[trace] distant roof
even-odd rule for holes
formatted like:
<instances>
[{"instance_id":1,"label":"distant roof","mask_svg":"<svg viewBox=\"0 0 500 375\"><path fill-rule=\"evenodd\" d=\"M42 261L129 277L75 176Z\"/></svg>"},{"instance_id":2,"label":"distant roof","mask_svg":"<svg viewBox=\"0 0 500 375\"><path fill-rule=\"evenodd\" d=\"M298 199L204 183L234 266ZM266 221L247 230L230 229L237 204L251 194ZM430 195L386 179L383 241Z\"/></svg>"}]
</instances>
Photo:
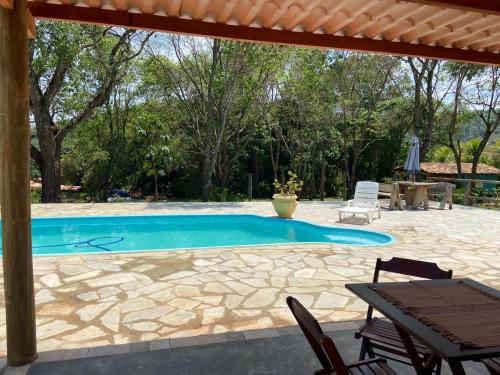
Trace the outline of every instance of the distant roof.
<instances>
[{"instance_id":1,"label":"distant roof","mask_svg":"<svg viewBox=\"0 0 500 375\"><path fill-rule=\"evenodd\" d=\"M61 191L79 191L81 188L81 186L65 185L61 185ZM41 180L31 180L30 183L30 188L33 189L40 189L42 188L42 184Z\"/></svg>"},{"instance_id":2,"label":"distant roof","mask_svg":"<svg viewBox=\"0 0 500 375\"><path fill-rule=\"evenodd\" d=\"M457 174L457 168L456 163L452 162L422 162L420 165L421 171L425 173L438 174ZM495 174L500 175L500 169L481 163L478 164L477 173L480 174ZM472 173L472 163L461 163L462 173ZM397 170L401 170L404 168L402 166L396 168Z\"/></svg>"}]
</instances>

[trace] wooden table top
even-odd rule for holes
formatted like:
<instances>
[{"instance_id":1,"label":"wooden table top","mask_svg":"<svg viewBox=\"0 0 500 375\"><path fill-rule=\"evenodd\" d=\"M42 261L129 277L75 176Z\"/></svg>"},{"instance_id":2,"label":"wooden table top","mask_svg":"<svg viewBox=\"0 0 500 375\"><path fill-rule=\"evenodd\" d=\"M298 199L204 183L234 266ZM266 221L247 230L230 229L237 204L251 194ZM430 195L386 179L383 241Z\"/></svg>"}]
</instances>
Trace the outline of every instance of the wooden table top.
<instances>
[{"instance_id":1,"label":"wooden table top","mask_svg":"<svg viewBox=\"0 0 500 375\"><path fill-rule=\"evenodd\" d=\"M452 342L430 327L409 314L407 314L390 302L385 299L370 287L376 286L403 285L408 282L392 282L388 283L367 283L345 284L346 288L383 314L402 329L419 340L433 351L440 355L444 360L457 360L461 361L500 357L500 346L496 347L480 348L463 348L460 344ZM443 280L427 280L422 282L426 283L443 284L452 284L461 281L475 288L496 296L500 297L500 291L470 279L447 279Z\"/></svg>"},{"instance_id":2,"label":"wooden table top","mask_svg":"<svg viewBox=\"0 0 500 375\"><path fill-rule=\"evenodd\" d=\"M424 187L428 187L437 185L440 183L430 182L419 182L401 181L394 182L400 185L409 186Z\"/></svg>"}]
</instances>

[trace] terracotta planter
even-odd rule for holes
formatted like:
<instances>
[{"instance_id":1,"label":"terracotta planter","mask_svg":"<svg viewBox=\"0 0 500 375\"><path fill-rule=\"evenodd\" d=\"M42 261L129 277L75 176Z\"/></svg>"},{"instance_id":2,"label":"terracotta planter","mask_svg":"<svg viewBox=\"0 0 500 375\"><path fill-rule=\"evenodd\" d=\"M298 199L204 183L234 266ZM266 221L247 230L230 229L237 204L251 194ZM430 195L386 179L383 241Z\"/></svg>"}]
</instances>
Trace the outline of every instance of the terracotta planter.
<instances>
[{"instance_id":1,"label":"terracotta planter","mask_svg":"<svg viewBox=\"0 0 500 375\"><path fill-rule=\"evenodd\" d=\"M284 218L288 219L292 218L292 216L298 204L296 200L298 196L294 195L288 195L274 194L272 203L275 211L280 218Z\"/></svg>"}]
</instances>

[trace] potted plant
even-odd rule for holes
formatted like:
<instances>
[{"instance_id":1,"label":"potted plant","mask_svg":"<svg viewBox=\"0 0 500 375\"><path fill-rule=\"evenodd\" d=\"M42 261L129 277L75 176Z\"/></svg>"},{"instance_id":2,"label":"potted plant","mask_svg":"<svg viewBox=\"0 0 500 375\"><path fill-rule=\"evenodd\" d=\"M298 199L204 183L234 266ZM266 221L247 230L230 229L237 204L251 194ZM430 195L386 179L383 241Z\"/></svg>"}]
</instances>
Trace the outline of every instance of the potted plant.
<instances>
[{"instance_id":1,"label":"potted plant","mask_svg":"<svg viewBox=\"0 0 500 375\"><path fill-rule=\"evenodd\" d=\"M275 211L280 218L284 218L288 219L292 218L292 216L297 206L297 198L296 193L300 191L303 185L303 181L297 179L297 175L290 171L288 172L289 180L283 184L282 184L277 180L274 181L274 186L277 192L273 195L273 199L272 203Z\"/></svg>"}]
</instances>

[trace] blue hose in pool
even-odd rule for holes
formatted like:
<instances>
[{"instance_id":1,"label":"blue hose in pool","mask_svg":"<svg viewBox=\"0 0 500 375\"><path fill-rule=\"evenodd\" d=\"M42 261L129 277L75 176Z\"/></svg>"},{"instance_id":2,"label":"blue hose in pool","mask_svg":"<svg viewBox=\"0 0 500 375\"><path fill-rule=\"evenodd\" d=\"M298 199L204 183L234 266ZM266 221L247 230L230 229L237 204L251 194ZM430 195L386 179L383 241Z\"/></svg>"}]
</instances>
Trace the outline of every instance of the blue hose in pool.
<instances>
[{"instance_id":1,"label":"blue hose in pool","mask_svg":"<svg viewBox=\"0 0 500 375\"><path fill-rule=\"evenodd\" d=\"M122 241L126 238L122 237L98 237L85 241L69 243L51 245L37 246L33 246L33 248L46 248L57 247L70 246L74 246L78 248L84 248L86 247L91 248L95 248L106 251L113 251L103 246L114 244ZM111 240L108 242L95 244L94 241L104 240Z\"/></svg>"}]
</instances>

